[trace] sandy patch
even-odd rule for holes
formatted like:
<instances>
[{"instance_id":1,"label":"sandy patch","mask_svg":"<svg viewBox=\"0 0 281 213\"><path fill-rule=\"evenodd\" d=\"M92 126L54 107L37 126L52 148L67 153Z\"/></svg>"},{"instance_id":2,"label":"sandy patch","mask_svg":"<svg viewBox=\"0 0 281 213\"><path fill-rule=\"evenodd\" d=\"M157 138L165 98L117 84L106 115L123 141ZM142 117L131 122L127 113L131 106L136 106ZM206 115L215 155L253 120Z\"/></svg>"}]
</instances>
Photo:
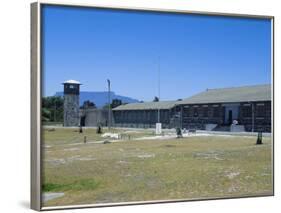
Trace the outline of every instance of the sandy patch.
<instances>
[{"instance_id":1,"label":"sandy patch","mask_svg":"<svg viewBox=\"0 0 281 213\"><path fill-rule=\"evenodd\" d=\"M225 175L230 179L232 179L241 174L239 173L241 172L231 172Z\"/></svg>"},{"instance_id":2,"label":"sandy patch","mask_svg":"<svg viewBox=\"0 0 281 213\"><path fill-rule=\"evenodd\" d=\"M62 150L66 151L76 151L80 149L77 148L69 148L65 149Z\"/></svg>"},{"instance_id":3,"label":"sandy patch","mask_svg":"<svg viewBox=\"0 0 281 213\"><path fill-rule=\"evenodd\" d=\"M150 158L154 158L155 156L155 154L144 154L142 155L138 155L138 158L143 158L141 159Z\"/></svg>"},{"instance_id":4,"label":"sandy patch","mask_svg":"<svg viewBox=\"0 0 281 213\"><path fill-rule=\"evenodd\" d=\"M95 160L97 159L91 156L89 156L81 157L80 155L76 155L71 157L70 157L63 159L65 158L55 159L45 159L44 161L48 163L53 166L58 166L63 164L70 163L76 161L88 161Z\"/></svg>"},{"instance_id":5,"label":"sandy patch","mask_svg":"<svg viewBox=\"0 0 281 213\"><path fill-rule=\"evenodd\" d=\"M120 135L117 133L104 133L101 137L105 138L109 138L118 139L120 138Z\"/></svg>"},{"instance_id":6,"label":"sandy patch","mask_svg":"<svg viewBox=\"0 0 281 213\"><path fill-rule=\"evenodd\" d=\"M124 131L123 133L142 133L142 131L130 130L126 130L128 131Z\"/></svg>"},{"instance_id":7,"label":"sandy patch","mask_svg":"<svg viewBox=\"0 0 281 213\"><path fill-rule=\"evenodd\" d=\"M53 166L58 166L62 164L65 164L66 162L66 160L64 159L45 159L44 161L48 163Z\"/></svg>"},{"instance_id":8,"label":"sandy patch","mask_svg":"<svg viewBox=\"0 0 281 213\"><path fill-rule=\"evenodd\" d=\"M214 151L208 151L210 152L194 153L193 156L194 158L207 159L223 160L225 160L222 157L223 153Z\"/></svg>"},{"instance_id":9,"label":"sandy patch","mask_svg":"<svg viewBox=\"0 0 281 213\"><path fill-rule=\"evenodd\" d=\"M51 200L64 196L64 193L60 192L56 193L52 192L48 193L50 192L46 193L43 193L42 198L43 198L43 202L47 202L47 201Z\"/></svg>"}]
</instances>

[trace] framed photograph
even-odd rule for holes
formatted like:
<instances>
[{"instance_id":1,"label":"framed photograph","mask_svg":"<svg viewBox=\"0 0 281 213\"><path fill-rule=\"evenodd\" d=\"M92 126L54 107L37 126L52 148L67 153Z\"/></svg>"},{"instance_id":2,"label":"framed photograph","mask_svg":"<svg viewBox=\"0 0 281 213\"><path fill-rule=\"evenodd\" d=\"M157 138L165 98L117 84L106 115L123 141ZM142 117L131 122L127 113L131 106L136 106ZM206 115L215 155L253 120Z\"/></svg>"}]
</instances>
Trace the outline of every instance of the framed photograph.
<instances>
[{"instance_id":1,"label":"framed photograph","mask_svg":"<svg viewBox=\"0 0 281 213\"><path fill-rule=\"evenodd\" d=\"M37 210L45 210L186 201L267 196L274 195L274 45L274 17L266 16L142 8L109 7L36 2L31 4L31 148L31 208Z\"/></svg>"}]
</instances>

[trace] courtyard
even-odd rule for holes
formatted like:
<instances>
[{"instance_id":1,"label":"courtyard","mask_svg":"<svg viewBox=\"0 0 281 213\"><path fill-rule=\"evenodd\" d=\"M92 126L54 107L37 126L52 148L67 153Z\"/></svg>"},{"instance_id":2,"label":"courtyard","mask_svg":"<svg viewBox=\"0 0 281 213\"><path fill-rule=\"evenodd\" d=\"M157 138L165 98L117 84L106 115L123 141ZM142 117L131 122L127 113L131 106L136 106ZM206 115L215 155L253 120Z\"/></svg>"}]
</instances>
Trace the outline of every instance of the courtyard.
<instances>
[{"instance_id":1,"label":"courtyard","mask_svg":"<svg viewBox=\"0 0 281 213\"><path fill-rule=\"evenodd\" d=\"M185 134L183 138L177 138L174 130L165 132L160 136L155 136L152 129L103 129L103 134L97 134L95 128L84 128L81 134L77 128L43 127L43 184L43 206L110 203L137 201L173 200L184 199L201 199L248 196L272 195L273 191L272 172L272 142L271 137L263 137L263 145L256 145L256 135L214 135L205 133Z\"/></svg>"}]
</instances>

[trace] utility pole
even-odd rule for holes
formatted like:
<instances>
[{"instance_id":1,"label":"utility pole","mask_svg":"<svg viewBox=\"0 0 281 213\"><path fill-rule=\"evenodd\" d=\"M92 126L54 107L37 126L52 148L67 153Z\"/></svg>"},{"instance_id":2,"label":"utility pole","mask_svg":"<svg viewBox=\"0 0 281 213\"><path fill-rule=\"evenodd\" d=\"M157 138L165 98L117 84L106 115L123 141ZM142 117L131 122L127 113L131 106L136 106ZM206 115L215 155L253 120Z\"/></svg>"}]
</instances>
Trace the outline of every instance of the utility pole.
<instances>
[{"instance_id":1,"label":"utility pole","mask_svg":"<svg viewBox=\"0 0 281 213\"><path fill-rule=\"evenodd\" d=\"M160 122L160 103L158 103L158 113L156 127L156 134L158 134L158 135L162 133L162 126ZM158 56L158 102L160 102L160 59Z\"/></svg>"},{"instance_id":2,"label":"utility pole","mask_svg":"<svg viewBox=\"0 0 281 213\"><path fill-rule=\"evenodd\" d=\"M252 101L252 132L254 132L254 104Z\"/></svg>"},{"instance_id":3,"label":"utility pole","mask_svg":"<svg viewBox=\"0 0 281 213\"><path fill-rule=\"evenodd\" d=\"M110 129L111 125L111 113L110 98L110 81L111 80L107 79L108 87L108 129Z\"/></svg>"},{"instance_id":4,"label":"utility pole","mask_svg":"<svg viewBox=\"0 0 281 213\"><path fill-rule=\"evenodd\" d=\"M160 102L160 57L158 57L158 102ZM158 123L160 123L160 107L158 103Z\"/></svg>"}]
</instances>

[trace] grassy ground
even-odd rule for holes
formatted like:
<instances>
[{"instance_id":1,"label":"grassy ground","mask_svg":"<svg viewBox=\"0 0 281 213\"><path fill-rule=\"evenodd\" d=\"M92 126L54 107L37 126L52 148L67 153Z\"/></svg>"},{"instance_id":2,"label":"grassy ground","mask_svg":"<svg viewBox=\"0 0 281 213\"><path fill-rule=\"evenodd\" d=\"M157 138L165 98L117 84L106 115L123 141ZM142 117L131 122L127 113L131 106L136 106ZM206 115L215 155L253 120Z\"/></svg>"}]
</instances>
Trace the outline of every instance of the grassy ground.
<instances>
[{"instance_id":1,"label":"grassy ground","mask_svg":"<svg viewBox=\"0 0 281 213\"><path fill-rule=\"evenodd\" d=\"M132 140L106 144L87 143L83 145L83 138L85 134L89 142L105 140L92 129L85 130L83 134L79 134L76 129L59 129L51 130L44 130L43 185L43 192L64 192L65 196L45 202L43 206L104 203L153 200L180 199L258 195L272 195L271 146L271 138L263 138L264 145L255 145L256 137L224 136L199 136L180 139L156 140L148 140L138 141ZM133 138L152 135L152 132L148 131L127 133ZM115 129L114 132L121 131Z\"/></svg>"}]
</instances>

